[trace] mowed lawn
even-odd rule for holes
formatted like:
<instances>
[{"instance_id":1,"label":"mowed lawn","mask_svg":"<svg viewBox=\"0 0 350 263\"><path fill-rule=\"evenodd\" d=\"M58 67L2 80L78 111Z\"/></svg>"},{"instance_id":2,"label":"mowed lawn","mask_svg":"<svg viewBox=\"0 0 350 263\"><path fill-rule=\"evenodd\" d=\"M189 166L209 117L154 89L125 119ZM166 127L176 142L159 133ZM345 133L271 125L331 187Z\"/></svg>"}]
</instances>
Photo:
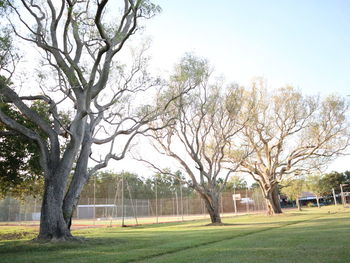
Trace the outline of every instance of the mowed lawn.
<instances>
[{"instance_id":1,"label":"mowed lawn","mask_svg":"<svg viewBox=\"0 0 350 263\"><path fill-rule=\"evenodd\" d=\"M0 263L15 262L33 262L37 263L44 262L166 262L265 262L329 263L334 262L344 263L350 262L350 209L334 207L327 207L306 209L301 212L294 210L286 211L283 215L270 217L262 215L249 215L232 218L224 218L224 226L207 226L209 221L198 221L179 223L173 223L122 228L99 228L79 230L73 233L87 238L84 242L56 243L43 244L30 241L35 235L35 229L23 227L0 227Z\"/></svg>"}]
</instances>

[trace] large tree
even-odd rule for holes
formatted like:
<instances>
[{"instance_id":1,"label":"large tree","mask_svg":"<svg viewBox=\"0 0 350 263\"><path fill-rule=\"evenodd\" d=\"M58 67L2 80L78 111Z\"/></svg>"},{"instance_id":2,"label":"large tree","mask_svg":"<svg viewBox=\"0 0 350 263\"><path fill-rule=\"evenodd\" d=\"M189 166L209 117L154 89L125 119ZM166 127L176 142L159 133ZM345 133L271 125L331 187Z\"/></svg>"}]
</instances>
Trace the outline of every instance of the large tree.
<instances>
[{"instance_id":1,"label":"large tree","mask_svg":"<svg viewBox=\"0 0 350 263\"><path fill-rule=\"evenodd\" d=\"M90 175L106 165L110 159L122 159L132 139L138 133L141 126L151 118L149 107L137 112L131 110L127 98L144 89L146 84L150 80L145 70L145 60L137 56L130 68L130 74L126 74L122 65L115 65L116 58L129 38L137 31L139 19L149 18L159 11L159 7L146 0L102 1L74 1L68 0L54 1L31 1L21 0L14 3L7 1L18 18L11 17L12 28L18 37L35 45L43 57L43 68L48 67L48 74L41 73L39 77L41 91L34 95L35 89L28 94L22 95L6 81L0 82L0 97L12 106L35 125L35 129L26 127L0 109L0 121L9 128L25 136L37 144L40 152L40 164L45 182L40 224L39 239L53 240L57 239L64 240L73 238L70 232L71 217L83 186ZM88 171L88 163L93 143L100 144L110 143L110 152L98 161L96 165ZM38 112L30 107L36 101L41 101L49 106L49 119L42 118ZM129 135L128 139L122 144L120 153L115 154L116 139L122 135ZM112 72L117 76L113 84L110 80ZM101 128L107 123L113 126L108 129ZM61 111L70 110L69 115L62 115ZM74 169L72 181L67 180ZM109 10L117 10L112 15ZM117 71L110 71L113 67Z\"/></svg>"},{"instance_id":2,"label":"large tree","mask_svg":"<svg viewBox=\"0 0 350 263\"><path fill-rule=\"evenodd\" d=\"M166 129L156 130L149 134L154 147L158 152L173 159L183 170L186 177L190 180L189 184L200 196L203 200L211 219L212 223L221 223L219 208L220 193L224 188L227 180L232 170L224 169L229 155L233 153L235 135L243 127L239 117L242 107L242 89L233 85L224 88L221 82L215 83L210 83L210 75L211 71L207 61L192 55L186 55L177 66L170 85L170 90L181 90L193 87L190 91L173 101L168 108L172 109L162 116L154 125L170 124ZM152 167L164 174L175 175L168 171L164 170L158 162L148 160ZM237 159L241 159L245 151L236 151Z\"/></svg>"},{"instance_id":3,"label":"large tree","mask_svg":"<svg viewBox=\"0 0 350 263\"><path fill-rule=\"evenodd\" d=\"M254 106L250 112L250 118L242 132L243 145L248 146L251 150L250 154L242 163L242 171L250 174L259 184L266 200L269 214L282 213L278 195L278 184L287 176L322 167L344 152L349 145L350 141L349 137L348 104L345 99L335 96L329 96L321 100L315 96L305 96L291 87L283 88L269 92L255 84L251 90L247 90L245 99L251 102Z\"/></svg>"}]
</instances>

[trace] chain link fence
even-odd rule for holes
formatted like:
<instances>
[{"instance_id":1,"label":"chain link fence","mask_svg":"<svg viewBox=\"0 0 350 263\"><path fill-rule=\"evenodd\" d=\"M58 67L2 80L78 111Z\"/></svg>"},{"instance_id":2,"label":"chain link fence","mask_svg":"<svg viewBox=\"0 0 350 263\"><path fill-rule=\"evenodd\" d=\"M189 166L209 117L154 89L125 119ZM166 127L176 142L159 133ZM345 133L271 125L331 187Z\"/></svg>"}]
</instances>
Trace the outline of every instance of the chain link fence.
<instances>
[{"instance_id":1,"label":"chain link fence","mask_svg":"<svg viewBox=\"0 0 350 263\"><path fill-rule=\"evenodd\" d=\"M157 198L157 192L153 196L144 199L138 198L136 199L132 198L132 192L129 192L130 196L126 196L116 190L114 197L96 198L90 191L90 195L85 194L81 197L78 205L73 217L73 223L86 222L102 224L112 220L116 223L125 224L125 222L132 224L153 223L188 220L198 218L208 217L204 202L194 191L185 197L181 193L181 189L173 189L173 191L169 191L166 197ZM223 216L229 216L235 214L264 212L266 207L263 197L259 189L241 189L234 192L225 192L220 195L220 211ZM0 201L0 221L5 222L15 222L19 223L32 222L34 225L40 218L41 200L29 197L24 200L17 200L11 197L7 197ZM140 192L137 196L140 197Z\"/></svg>"},{"instance_id":2,"label":"chain link fence","mask_svg":"<svg viewBox=\"0 0 350 263\"><path fill-rule=\"evenodd\" d=\"M160 222L179 221L209 217L206 210L203 200L192 189L186 188L180 184L174 187L160 187L160 185L154 185L146 191L134 185L122 185L119 180L116 184L109 183L106 188L102 188L98 193L95 189L95 185L91 182L82 194L78 205L73 216L73 224L105 224L110 223L122 225L127 224L160 223ZM222 217L231 216L235 214L266 212L266 203L259 188L253 189L238 189L221 193L220 198L220 210ZM0 200L0 222L19 224L38 224L40 219L41 200L37 198L29 197L19 200L7 195L7 197ZM328 195L320 196L319 201L321 205L338 204L349 206L350 202L350 184L342 184ZM301 196L299 200L303 206L316 206L316 196L308 192L305 196ZM281 195L281 203L282 207L288 207L289 202Z\"/></svg>"},{"instance_id":3,"label":"chain link fence","mask_svg":"<svg viewBox=\"0 0 350 263\"><path fill-rule=\"evenodd\" d=\"M106 193L106 197L97 197L93 191L87 191L83 193L73 216L73 224L117 224L121 225L128 224L159 223L163 222L188 220L209 217L206 210L203 200L194 192L187 191L185 196L182 192L181 186L163 191L158 192L156 187L154 192L150 194L149 191L142 199L143 193L138 190L130 188L124 192L119 188L112 188ZM266 203L261 193L260 189L239 189L239 190L223 192L220 196L220 211L222 216L232 216L236 214L257 213L266 211ZM41 199L30 197L20 200L8 196L0 201L0 221L7 223L11 222L15 224L38 224L40 219ZM347 206L350 204L350 184L344 184L332 190L332 194L320 197L320 201L322 205L335 204ZM302 205L316 204L315 197L312 193L311 195L300 198ZM281 200L282 207L289 207L284 205L285 200ZM132 197L137 195L137 199Z\"/></svg>"},{"instance_id":4,"label":"chain link fence","mask_svg":"<svg viewBox=\"0 0 350 263\"><path fill-rule=\"evenodd\" d=\"M0 222L13 222L32 221L36 221L40 220L41 200L31 197L27 197L22 200L18 200L9 196L0 201Z\"/></svg>"}]
</instances>

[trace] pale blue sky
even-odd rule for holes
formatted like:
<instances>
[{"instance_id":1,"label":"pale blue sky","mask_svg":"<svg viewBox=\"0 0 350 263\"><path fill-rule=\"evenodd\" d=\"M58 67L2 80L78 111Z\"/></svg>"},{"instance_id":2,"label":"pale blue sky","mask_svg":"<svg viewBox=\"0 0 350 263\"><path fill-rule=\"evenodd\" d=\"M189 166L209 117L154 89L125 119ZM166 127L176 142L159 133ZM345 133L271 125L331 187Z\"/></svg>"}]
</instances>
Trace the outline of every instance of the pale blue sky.
<instances>
[{"instance_id":1,"label":"pale blue sky","mask_svg":"<svg viewBox=\"0 0 350 263\"><path fill-rule=\"evenodd\" d=\"M197 55L207 57L215 68L218 74L223 74L228 81L235 81L242 85L248 85L253 77L266 77L269 87L276 88L289 84L299 88L303 93L325 95L336 92L344 96L350 94L350 0L155 0L163 9L162 13L146 23L145 36L151 35L153 39L151 51L153 59L153 67L159 74L170 72L175 62L186 52L193 52ZM329 170L343 171L349 169L350 156L340 158L329 166ZM125 160L116 166L122 166L130 160ZM145 168L139 167L140 174L145 173ZM139 164L135 163L136 171Z\"/></svg>"},{"instance_id":2,"label":"pale blue sky","mask_svg":"<svg viewBox=\"0 0 350 263\"><path fill-rule=\"evenodd\" d=\"M345 0L217 0L155 0L163 9L162 13L146 23L146 29L145 34L151 35L153 39L152 50L155 67L162 71L170 71L174 63L186 52L193 52L197 55L207 57L215 68L217 73L222 73L228 81L236 81L241 84L247 85L253 77L262 76L266 78L270 86L274 88L287 84L291 84L307 93L317 93L326 94L332 92L337 92L343 95L350 94L350 1Z\"/></svg>"}]
</instances>

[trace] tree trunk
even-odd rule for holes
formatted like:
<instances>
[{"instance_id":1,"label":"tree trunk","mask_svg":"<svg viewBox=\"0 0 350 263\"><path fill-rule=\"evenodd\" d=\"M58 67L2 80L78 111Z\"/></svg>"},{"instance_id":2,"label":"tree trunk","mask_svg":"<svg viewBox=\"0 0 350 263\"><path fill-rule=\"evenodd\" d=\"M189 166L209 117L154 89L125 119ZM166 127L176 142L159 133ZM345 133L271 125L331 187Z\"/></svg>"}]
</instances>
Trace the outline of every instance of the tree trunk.
<instances>
[{"instance_id":1,"label":"tree trunk","mask_svg":"<svg viewBox=\"0 0 350 263\"><path fill-rule=\"evenodd\" d=\"M298 210L298 211L302 211L300 203L299 198L296 198L296 202Z\"/></svg>"},{"instance_id":2,"label":"tree trunk","mask_svg":"<svg viewBox=\"0 0 350 263\"><path fill-rule=\"evenodd\" d=\"M217 193L212 193L210 194L201 194L203 199L205 203L206 208L210 216L211 222L211 223L216 224L220 224L222 223L220 215L220 209L219 194Z\"/></svg>"},{"instance_id":3,"label":"tree trunk","mask_svg":"<svg viewBox=\"0 0 350 263\"><path fill-rule=\"evenodd\" d=\"M316 199L318 208L320 208L319 198L317 194L316 196Z\"/></svg>"},{"instance_id":4,"label":"tree trunk","mask_svg":"<svg viewBox=\"0 0 350 263\"><path fill-rule=\"evenodd\" d=\"M91 152L91 146L92 144L91 139L88 133L89 128L85 130L87 130L84 137L83 144L76 166L71 183L70 182L69 188L65 196L63 203L63 213L65 221L69 229L70 229L72 221L72 217L75 210L79 201L80 195L83 188L88 179L89 175L87 170L88 164L89 156Z\"/></svg>"},{"instance_id":5,"label":"tree trunk","mask_svg":"<svg viewBox=\"0 0 350 263\"><path fill-rule=\"evenodd\" d=\"M63 213L64 219L69 229L71 228L73 214L78 204L81 192L83 188L83 187L87 181L87 178L86 173L81 173L80 175L76 177L74 176L71 183L71 186L68 191L64 199L63 206Z\"/></svg>"},{"instance_id":6,"label":"tree trunk","mask_svg":"<svg viewBox=\"0 0 350 263\"><path fill-rule=\"evenodd\" d=\"M64 182L65 178L64 176L60 176L60 174L53 174L49 179L45 179L45 186L41 211L40 229L39 234L37 238L39 240L46 240L50 241L59 240L65 240L72 239L72 236L63 216L63 212L62 207L65 184Z\"/></svg>"},{"instance_id":7,"label":"tree trunk","mask_svg":"<svg viewBox=\"0 0 350 263\"><path fill-rule=\"evenodd\" d=\"M269 215L280 214L282 213L282 211L279 199L278 193L278 189L277 185L275 185L268 190L266 191L265 198L267 206L267 212Z\"/></svg>"}]
</instances>

